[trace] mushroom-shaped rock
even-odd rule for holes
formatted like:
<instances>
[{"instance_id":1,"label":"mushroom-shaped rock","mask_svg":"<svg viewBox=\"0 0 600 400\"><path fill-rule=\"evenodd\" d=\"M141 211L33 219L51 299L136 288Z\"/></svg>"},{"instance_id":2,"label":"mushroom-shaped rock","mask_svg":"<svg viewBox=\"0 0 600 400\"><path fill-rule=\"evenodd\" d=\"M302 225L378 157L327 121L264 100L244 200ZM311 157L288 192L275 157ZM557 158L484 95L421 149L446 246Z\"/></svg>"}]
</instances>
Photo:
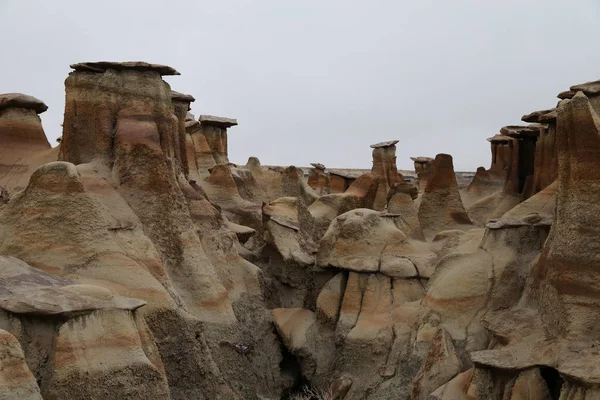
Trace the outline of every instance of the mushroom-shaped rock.
<instances>
[{"instance_id":1,"label":"mushroom-shaped rock","mask_svg":"<svg viewBox=\"0 0 600 400\"><path fill-rule=\"evenodd\" d=\"M0 182L10 194L24 188L33 170L44 163L57 160L57 151L52 149L46 137L38 114L45 111L47 107L42 101L30 96L18 93L0 94Z\"/></svg>"},{"instance_id":2,"label":"mushroom-shaped rock","mask_svg":"<svg viewBox=\"0 0 600 400\"><path fill-rule=\"evenodd\" d=\"M370 145L371 148L379 148L395 146L399 141L400 140L394 140L390 141L387 141L381 142L374 144Z\"/></svg>"},{"instance_id":3,"label":"mushroom-shaped rock","mask_svg":"<svg viewBox=\"0 0 600 400\"><path fill-rule=\"evenodd\" d=\"M15 108L28 109L32 110L36 112L36 114L40 114L46 111L48 107L44 102L32 96L20 93L5 93L0 95L0 110L11 108Z\"/></svg>"},{"instance_id":4,"label":"mushroom-shaped rock","mask_svg":"<svg viewBox=\"0 0 600 400\"><path fill-rule=\"evenodd\" d=\"M118 62L106 61L101 61L97 62L83 62L70 65L70 67L76 71L91 72L98 72L102 73L111 69L119 71L127 70L144 71L151 71L159 73L161 75L181 75L173 68L165 65L148 63L141 61Z\"/></svg>"},{"instance_id":5,"label":"mushroom-shaped rock","mask_svg":"<svg viewBox=\"0 0 600 400\"><path fill-rule=\"evenodd\" d=\"M452 157L446 154L438 154L435 159L431 178L428 182L420 204L418 215L421 226L426 237L431 238L438 232L453 228L470 226L471 222L464 208L460 195L454 171Z\"/></svg>"},{"instance_id":6,"label":"mushroom-shaped rock","mask_svg":"<svg viewBox=\"0 0 600 400\"><path fill-rule=\"evenodd\" d=\"M376 210L383 210L387 203L387 195L390 188L394 183L404 182L404 177L398 173L396 163L396 145L399 140L394 140L370 145L373 150L372 154L373 160L373 165L371 171L379 180L378 188L373 207Z\"/></svg>"}]
</instances>

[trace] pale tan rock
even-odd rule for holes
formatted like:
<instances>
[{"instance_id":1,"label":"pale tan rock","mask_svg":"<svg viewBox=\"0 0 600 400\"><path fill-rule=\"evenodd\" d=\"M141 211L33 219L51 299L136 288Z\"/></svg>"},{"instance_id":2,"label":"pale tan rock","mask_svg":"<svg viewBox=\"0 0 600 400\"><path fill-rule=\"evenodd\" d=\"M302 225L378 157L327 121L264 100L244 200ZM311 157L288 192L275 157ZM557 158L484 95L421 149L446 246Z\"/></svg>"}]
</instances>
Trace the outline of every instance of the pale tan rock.
<instances>
[{"instance_id":1,"label":"pale tan rock","mask_svg":"<svg viewBox=\"0 0 600 400\"><path fill-rule=\"evenodd\" d=\"M398 173L396 164L395 145L399 142L396 140L370 145L373 149L373 165L371 171L378 179L378 187L373 206L374 210L383 210L387 204L388 192L393 184L404 182L404 177Z\"/></svg>"},{"instance_id":2,"label":"pale tan rock","mask_svg":"<svg viewBox=\"0 0 600 400\"><path fill-rule=\"evenodd\" d=\"M332 267L361 272L374 272L379 271L386 247L390 244L405 241L407 236L399 230L391 219L380 216L377 211L366 209L357 209L341 215L335 219L321 240L317 257L318 265L324 267ZM402 274L402 270L406 273L405 263L392 259L386 260L389 270L393 270L395 275Z\"/></svg>"},{"instance_id":3,"label":"pale tan rock","mask_svg":"<svg viewBox=\"0 0 600 400\"><path fill-rule=\"evenodd\" d=\"M48 108L46 104L42 101L32 96L19 93L5 93L0 95L0 110L10 108L14 108L29 109L34 110L38 114L45 112Z\"/></svg>"},{"instance_id":4,"label":"pale tan rock","mask_svg":"<svg viewBox=\"0 0 600 400\"><path fill-rule=\"evenodd\" d=\"M326 323L327 323L335 327L338 319L346 284L346 278L343 273L339 273L330 279L322 289L317 299L317 316Z\"/></svg>"},{"instance_id":5,"label":"pale tan rock","mask_svg":"<svg viewBox=\"0 0 600 400\"><path fill-rule=\"evenodd\" d=\"M433 392L429 397L432 400L477 400L477 397L471 396L468 392L473 376L473 369L470 369L457 375L448 382Z\"/></svg>"},{"instance_id":6,"label":"pale tan rock","mask_svg":"<svg viewBox=\"0 0 600 400\"><path fill-rule=\"evenodd\" d=\"M237 120L231 118L214 116L210 115L200 115L199 120L201 124L223 128L227 128L238 125Z\"/></svg>"},{"instance_id":7,"label":"pale tan rock","mask_svg":"<svg viewBox=\"0 0 600 400\"><path fill-rule=\"evenodd\" d=\"M371 174L363 174L353 182L346 192L342 193L326 195L322 196L309 206L309 210L315 219L316 229L316 237L319 238L323 236L329 227L332 221L339 215L356 208L371 208L377 192L378 182L378 178Z\"/></svg>"},{"instance_id":8,"label":"pale tan rock","mask_svg":"<svg viewBox=\"0 0 600 400\"><path fill-rule=\"evenodd\" d=\"M52 149L46 137L38 114L43 112L48 108L42 101L30 96L18 93L0 94L0 153L0 183L10 194L25 188L32 172L39 166L47 162L56 161L57 157L57 150Z\"/></svg>"},{"instance_id":9,"label":"pale tan rock","mask_svg":"<svg viewBox=\"0 0 600 400\"><path fill-rule=\"evenodd\" d=\"M361 308L362 297L366 286L366 277L354 272L350 272L348 278L339 314L339 318L336 328L336 341L341 342L345 339L347 335L356 324Z\"/></svg>"},{"instance_id":10,"label":"pale tan rock","mask_svg":"<svg viewBox=\"0 0 600 400\"><path fill-rule=\"evenodd\" d=\"M444 154L438 154L435 160L431 179L428 182L419 207L418 215L420 223L426 238L431 238L439 231L448 229L470 227L471 222L465 210L459 192L453 167L452 156Z\"/></svg>"},{"instance_id":11,"label":"pale tan rock","mask_svg":"<svg viewBox=\"0 0 600 400\"><path fill-rule=\"evenodd\" d=\"M412 398L417 399L425 399L439 387L460 372L462 364L455 351L450 335L441 327L437 332L431 343L427 356L422 365L418 373L412 382Z\"/></svg>"},{"instance_id":12,"label":"pale tan rock","mask_svg":"<svg viewBox=\"0 0 600 400\"><path fill-rule=\"evenodd\" d=\"M19 399L26 400L41 400L42 398L38 385L35 378L28 367L23 351L17 339L7 331L0 329L0 400L7 400Z\"/></svg>"},{"instance_id":13,"label":"pale tan rock","mask_svg":"<svg viewBox=\"0 0 600 400\"><path fill-rule=\"evenodd\" d=\"M518 400L522 399L537 400L543 400L551 398L551 395L545 382L537 368L533 368L521 372L512 387L510 400Z\"/></svg>"},{"instance_id":14,"label":"pale tan rock","mask_svg":"<svg viewBox=\"0 0 600 400\"><path fill-rule=\"evenodd\" d=\"M169 399L169 394L167 381L158 368L150 362L144 351L142 342L131 314L127 311L113 310L115 311L104 310L77 317L62 325L58 332L55 344L54 355L50 362L52 374L47 390L48 394L60 398L98 398L109 390L113 396L140 398L151 392L156 399Z\"/></svg>"}]
</instances>

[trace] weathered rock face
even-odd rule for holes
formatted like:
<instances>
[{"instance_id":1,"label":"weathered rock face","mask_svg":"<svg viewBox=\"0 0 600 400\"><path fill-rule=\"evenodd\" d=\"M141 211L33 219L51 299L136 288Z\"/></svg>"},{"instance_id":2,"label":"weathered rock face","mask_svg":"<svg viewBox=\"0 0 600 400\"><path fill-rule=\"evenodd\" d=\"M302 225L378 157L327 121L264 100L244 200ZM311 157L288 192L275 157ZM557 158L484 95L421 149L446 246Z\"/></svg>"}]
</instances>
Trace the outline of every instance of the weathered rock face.
<instances>
[{"instance_id":1,"label":"weathered rock face","mask_svg":"<svg viewBox=\"0 0 600 400\"><path fill-rule=\"evenodd\" d=\"M424 240L423 234L418 217L418 209L414 201L418 196L418 188L406 182L398 183L393 185L388 193L387 213L393 216L396 226L408 236L415 239Z\"/></svg>"},{"instance_id":2,"label":"weathered rock face","mask_svg":"<svg viewBox=\"0 0 600 400\"><path fill-rule=\"evenodd\" d=\"M383 210L387 203L387 195L390 188L393 184L399 183L404 181L404 177L398 173L396 163L396 149L395 145L399 142L395 139L394 141L384 142L371 145L373 149L373 161L372 172L379 180L379 185L373 206L374 210Z\"/></svg>"},{"instance_id":3,"label":"weathered rock face","mask_svg":"<svg viewBox=\"0 0 600 400\"><path fill-rule=\"evenodd\" d=\"M509 165L504 191L509 194L518 195L525 193L531 193L531 187L533 180L533 174L535 165L534 160L536 149L536 142L542 128L542 126L533 124L528 126L507 126L502 128L500 133L506 136L513 138L511 155L512 159Z\"/></svg>"},{"instance_id":4,"label":"weathered rock face","mask_svg":"<svg viewBox=\"0 0 600 400\"><path fill-rule=\"evenodd\" d=\"M136 132L131 132L131 140L149 140L155 142L168 157L181 163L179 136L177 127L178 121L172 111L171 92L168 86L161 78L164 68L150 66L141 70L123 65L115 68L111 65L101 72L94 72L83 64L74 65L75 70L65 81L66 92L65 119L59 159L77 164L86 163L99 159L106 163L111 161L114 156L114 140L120 127L127 130L135 127ZM150 103L157 106L151 108ZM81 132L86 128L86 134Z\"/></svg>"},{"instance_id":5,"label":"weathered rock face","mask_svg":"<svg viewBox=\"0 0 600 400\"><path fill-rule=\"evenodd\" d=\"M329 190L329 177L325 173L325 165L318 163L310 163L314 168L310 170L307 183L315 192L318 195L328 194Z\"/></svg>"},{"instance_id":6,"label":"weathered rock face","mask_svg":"<svg viewBox=\"0 0 600 400\"><path fill-rule=\"evenodd\" d=\"M190 154L191 162L188 160L188 146L186 130L186 118L190 108L190 103L195 101L194 97L190 95L186 95L178 92L172 91L171 94L174 113L178 120L178 141L180 158L183 171L187 177L190 173L190 164L195 165L195 158ZM192 168L192 171L196 172L196 168Z\"/></svg>"},{"instance_id":7,"label":"weathered rock face","mask_svg":"<svg viewBox=\"0 0 600 400\"><path fill-rule=\"evenodd\" d=\"M464 190L462 198L467 210L474 203L488 196L492 196L496 197L498 192L502 190L505 184L512 161L513 141L511 137L500 134L487 139L490 143L492 160L490 168L487 170L483 167L478 168L475 175L466 190ZM469 210L469 214L473 221L481 225L480 220L481 217L478 212Z\"/></svg>"},{"instance_id":8,"label":"weathered rock face","mask_svg":"<svg viewBox=\"0 0 600 400\"><path fill-rule=\"evenodd\" d=\"M320 238L324 235L332 221L339 215L356 208L372 208L375 197L377 193L378 183L378 178L371 173L362 175L352 183L348 189L343 193L337 193L322 196L309 206L309 210L311 214L315 219L315 223L316 237Z\"/></svg>"},{"instance_id":9,"label":"weathered rock face","mask_svg":"<svg viewBox=\"0 0 600 400\"><path fill-rule=\"evenodd\" d=\"M199 119L200 123L199 129L193 137L194 141L197 142L198 158L200 163L199 168L206 169L212 168L215 165L224 165L229 163L228 154L227 133L227 129L237 125L237 121L234 119L205 115L201 115Z\"/></svg>"},{"instance_id":10,"label":"weathered rock face","mask_svg":"<svg viewBox=\"0 0 600 400\"><path fill-rule=\"evenodd\" d=\"M429 157L411 157L414 163L415 172L418 178L419 190L421 193L426 189L427 183L431 176L432 168L434 163L434 159Z\"/></svg>"},{"instance_id":11,"label":"weathered rock face","mask_svg":"<svg viewBox=\"0 0 600 400\"><path fill-rule=\"evenodd\" d=\"M18 340L8 332L4 330L0 330L0 347L2 351L0 358L0 399L5 400L15 399L38 400L42 399L38 385L26 362L22 349Z\"/></svg>"},{"instance_id":12,"label":"weathered rock face","mask_svg":"<svg viewBox=\"0 0 600 400\"><path fill-rule=\"evenodd\" d=\"M418 215L421 226L426 237L431 238L438 232L445 230L459 228L471 225L471 222L465 210L459 193L453 166L452 156L445 154L438 154L435 159L431 178L428 182L420 204Z\"/></svg>"},{"instance_id":13,"label":"weathered rock face","mask_svg":"<svg viewBox=\"0 0 600 400\"><path fill-rule=\"evenodd\" d=\"M597 81L573 86L556 109L537 111L522 117L530 126L505 126L491 141L492 157L490 169L479 168L468 188L458 186L451 156L413 158L420 187L404 180L395 167L395 141L373 145L373 171L362 175L355 170L325 171L323 164L314 164L307 184L300 168L264 166L253 156L244 167L228 163L226 129L238 123L234 120L203 115L198 120L188 112L194 97L171 91L160 75L178 73L170 67L142 62L97 62L76 64L66 83L65 129L60 149L49 149L37 113L45 111L43 103L26 95L0 95L0 135L14 149L11 154L0 153L0 165L25 165L14 182L14 169L0 179L0 399L263 399L287 398L303 384L344 400L439 399L447 400L590 399L600 396L600 373L595 342L599 333L598 300L600 185L596 172L600 143L600 85Z\"/></svg>"},{"instance_id":14,"label":"weathered rock face","mask_svg":"<svg viewBox=\"0 0 600 400\"><path fill-rule=\"evenodd\" d=\"M9 192L14 192L22 189L26 186L28 178L34 169L44 163L56 160L56 152L52 150L43 130L39 114L47 110L47 106L42 101L31 96L18 93L0 94L0 184Z\"/></svg>"},{"instance_id":15,"label":"weathered rock face","mask_svg":"<svg viewBox=\"0 0 600 400\"><path fill-rule=\"evenodd\" d=\"M533 182L531 192L525 195L527 196L537 193L552 184L557 178L558 174L558 155L556 151L556 110L553 110L540 116L537 120L547 125L540 130L540 135L536 143Z\"/></svg>"},{"instance_id":16,"label":"weathered rock face","mask_svg":"<svg viewBox=\"0 0 600 400\"><path fill-rule=\"evenodd\" d=\"M40 328L48 325L50 347L43 347L51 356L49 364L36 361L41 351L34 342L23 349L35 377L52 376L40 383L41 394L49 398L106 398L106 393L121 398L163 398L253 398L282 391L284 382L278 366L281 356L260 289L260 270L240 257L241 248L232 224L206 200L201 189L185 180L185 165L191 162L182 157L181 124L186 101L182 107L173 106L171 89L160 79L162 68L110 64L105 70L78 66L66 81L67 99L61 157L65 161L44 165L32 175L28 186L0 209L0 254L14 255L36 268L75 283L36 291L28 307L35 309L35 300L48 309L47 295L65 298L56 307L84 307L83 314L72 315L67 323L52 316L32 323L23 337L39 337ZM114 301L123 297L135 298L133 306L116 308ZM14 313L24 306L8 302L6 307ZM88 307L103 300L101 310Z\"/></svg>"},{"instance_id":17,"label":"weathered rock face","mask_svg":"<svg viewBox=\"0 0 600 400\"><path fill-rule=\"evenodd\" d=\"M598 202L589 200L597 196L597 178L593 171L595 156L600 150L600 120L589 99L582 93L578 93L570 100L563 100L558 106L556 138L558 161L558 184L556 194L556 209L549 235L539 258L535 260L528 274L528 283L519 302L493 310L486 316L486 327L499 339L493 349L476 352L470 356L476 365L493 369L487 384L488 391L507 392L511 388L504 388L496 368L515 370L526 370L538 365L553 372L553 381L559 386L549 388L555 398L575 398L576 394L584 398L592 398L597 395L598 373L595 362L591 361L594 352L589 350L589 341L596 335L597 317L594 292L596 253L593 249L597 234L594 222L598 213ZM523 385L534 385L536 380L535 376L519 375ZM541 196L549 187L530 199Z\"/></svg>"}]
</instances>

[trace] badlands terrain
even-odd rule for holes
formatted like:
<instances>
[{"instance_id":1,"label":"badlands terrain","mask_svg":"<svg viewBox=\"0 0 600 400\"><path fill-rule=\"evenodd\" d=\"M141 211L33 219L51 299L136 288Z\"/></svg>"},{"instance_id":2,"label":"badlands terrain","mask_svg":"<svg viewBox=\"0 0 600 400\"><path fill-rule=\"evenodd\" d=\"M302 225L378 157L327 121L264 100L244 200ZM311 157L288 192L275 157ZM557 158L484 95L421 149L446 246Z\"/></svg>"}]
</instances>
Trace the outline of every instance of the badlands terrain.
<instances>
[{"instance_id":1,"label":"badlands terrain","mask_svg":"<svg viewBox=\"0 0 600 400\"><path fill-rule=\"evenodd\" d=\"M316 161L311 168L264 166L251 154L245 166L232 164L228 157L228 129L237 125L236 119L188 113L195 97L172 90L161 76L179 74L171 67L141 62L86 62L72 65L66 81L63 131L59 146L50 146L38 115L48 109L42 100L21 93L0 94L0 399L213 399L476 400L600 400L600 173L600 81L578 84L559 94L557 107L524 114L522 126L505 126L490 135L490 166L478 168L474 176L455 174L452 155L414 156L414 172L401 174L396 166L397 139L371 145L372 170L330 170Z\"/></svg>"}]
</instances>

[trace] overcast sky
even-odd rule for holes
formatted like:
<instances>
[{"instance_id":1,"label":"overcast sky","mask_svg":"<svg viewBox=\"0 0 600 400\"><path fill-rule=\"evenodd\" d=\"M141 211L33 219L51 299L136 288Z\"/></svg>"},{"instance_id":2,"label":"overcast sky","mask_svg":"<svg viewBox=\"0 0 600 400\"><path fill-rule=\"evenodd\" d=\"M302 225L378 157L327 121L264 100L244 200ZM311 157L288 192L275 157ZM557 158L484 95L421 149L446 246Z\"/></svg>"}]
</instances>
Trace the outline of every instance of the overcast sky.
<instances>
[{"instance_id":1,"label":"overcast sky","mask_svg":"<svg viewBox=\"0 0 600 400\"><path fill-rule=\"evenodd\" d=\"M42 116L45 131L53 145L61 132L64 104L64 82L71 63L102 60L140 60L171 65L183 75L166 78L173 89L196 96L192 112L238 118L240 125L229 130L230 161L244 164L249 156L258 156L263 164L307 166L310 162L321 162L330 167L370 168L372 143L398 138L397 163L400 168L413 168L409 156L432 156L441 152L452 154L456 170L472 170L490 163L488 138L504 125L518 123L522 114L556 105L556 94L574 84L600 78L600 0L512 0L494 1L472 0L361 0L243 0L175 1L137 0L96 1L0 0L0 92L21 92L39 97L50 107Z\"/></svg>"}]
</instances>

